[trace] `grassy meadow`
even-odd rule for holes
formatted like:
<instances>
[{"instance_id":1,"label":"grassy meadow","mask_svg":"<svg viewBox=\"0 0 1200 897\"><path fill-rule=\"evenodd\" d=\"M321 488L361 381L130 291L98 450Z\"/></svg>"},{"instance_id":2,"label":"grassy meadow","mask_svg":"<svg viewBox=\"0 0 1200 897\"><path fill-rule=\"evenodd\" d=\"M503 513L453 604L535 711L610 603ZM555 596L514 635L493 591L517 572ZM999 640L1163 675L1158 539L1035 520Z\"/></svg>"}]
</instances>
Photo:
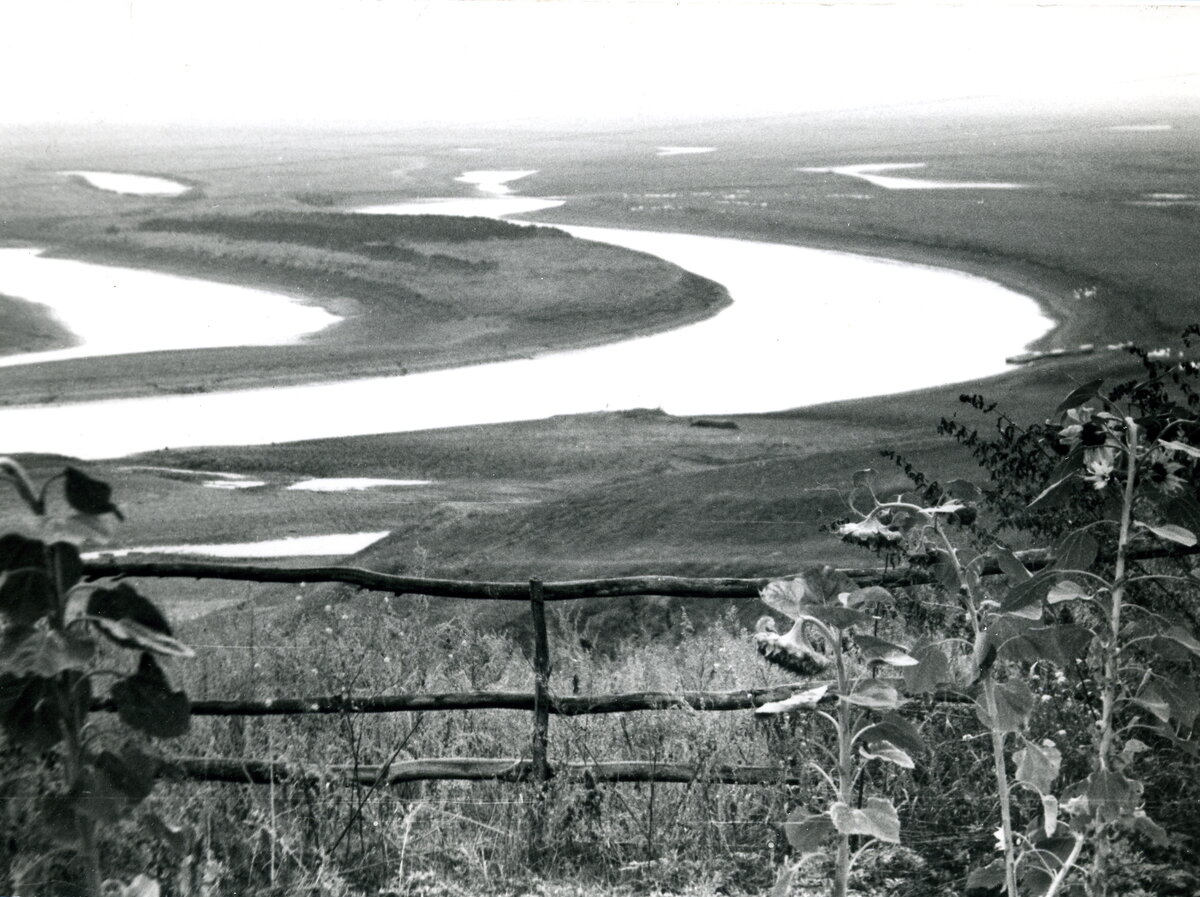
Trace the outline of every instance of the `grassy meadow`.
<instances>
[{"instance_id":1,"label":"grassy meadow","mask_svg":"<svg viewBox=\"0 0 1200 897\"><path fill-rule=\"evenodd\" d=\"M47 161L37 141L12 141L0 184L0 240L51 246L65 255L278 288L322 304L336 298L360 316L301 346L74 361L2 372L0 398L8 402L276 383L460 363L663 327L716 310L722 290L649 258L533 231L521 239L450 240L369 233L345 242L335 211L423 196L471 195L452 179L466 169L539 169L514 185L519 192L568 200L537 220L696 232L854 251L980 273L1035 297L1058 323L1039 348L1134 341L1165 347L1200 313L1200 207L1136 205L1152 193L1200 194L1190 158L1200 119L1179 117L1172 132L1109 131L1127 118L887 120L822 116L666 131L507 135L157 134L84 141L62 134ZM722 416L719 428L650 408L458 429L246 447L180 449L87 464L127 515L112 547L389 530L390 536L343 562L408 575L485 579L567 579L629 574L780 576L814 563L869 565L878 559L832 537L853 471L874 466L886 491L907 483L880 451L892 448L938 479L981 476L967 452L935 431L942 416L985 428L994 423L957 401L961 393L983 393L1017 422L1042 421L1076 383L1134 376L1138 366L1122 351L1047 360L983 381L767 414ZM390 790L161 784L150 801L168 817L188 820L192 841L184 868L136 820L109 834L107 859L115 870L153 870L178 894L737 894L766 892L788 849L779 824L793 807L812 804L816 780L794 788L717 786L700 777L690 785L610 785L565 780L550 790L551 848L540 869L527 856L529 786L420 783ZM137 586L161 604L198 657L170 665L169 674L195 699L530 688L530 653L525 609L363 594L349 588L148 580ZM755 656L750 636L760 605L651 599L554 606L550 616L553 694L742 689L786 681ZM895 796L908 842L865 869L856 886L871 897L961 894L967 866L994 854L995 806L984 800L990 758L973 714L916 706L933 749L916 771L880 773L870 784ZM193 721L192 733L165 749L178 755L282 759L314 769L399 758L527 755L529 715L490 711ZM695 763L782 764L802 775L825 738L806 715L769 723L750 714L677 711L551 720L551 760L642 759ZM1148 793L1159 822L1183 831L1166 851L1124 844L1128 895L1194 894L1191 759L1168 752ZM845 176L798 172L799 167L924 161L919 177L1028 183L1014 191L886 191ZM55 893L73 873L32 835L0 843L0 884L16 893ZM72 168L150 171L198 185L180 201L102 195L54 174ZM1089 725L1077 683L1047 683L1031 729L1036 738ZM931 591L900 594L890 634L904 642L946 628ZM429 485L321 493L287 488L312 476L429 479ZM890 367L953 338L930 322L927 344L897 346L894 358L861 358L848 346L845 363L876 368L884 395ZM156 468L241 474L264 485L237 490L206 487L205 478ZM36 831L20 800L2 801L7 832ZM817 897L829 871L816 863L792 893ZM712 154L658 158L657 145L716 145ZM53 475L69 458L22 458L37 478ZM21 524L14 502L0 504L0 527ZM0 302L4 322L26 320L20 304ZM33 783L7 779L5 796L26 796Z\"/></svg>"}]
</instances>

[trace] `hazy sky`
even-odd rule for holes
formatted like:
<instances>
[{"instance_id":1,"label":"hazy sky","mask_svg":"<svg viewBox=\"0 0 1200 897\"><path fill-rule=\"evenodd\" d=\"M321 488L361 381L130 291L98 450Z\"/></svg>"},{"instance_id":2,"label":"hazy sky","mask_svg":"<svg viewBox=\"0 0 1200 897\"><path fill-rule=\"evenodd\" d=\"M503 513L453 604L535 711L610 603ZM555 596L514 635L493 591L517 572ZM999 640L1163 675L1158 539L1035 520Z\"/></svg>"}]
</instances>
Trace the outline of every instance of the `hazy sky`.
<instances>
[{"instance_id":1,"label":"hazy sky","mask_svg":"<svg viewBox=\"0 0 1200 897\"><path fill-rule=\"evenodd\" d=\"M4 0L0 10L0 70L6 86L0 105L0 124L44 122L393 124L602 120L641 121L920 104L932 110L961 98L980 104L1002 101L1029 108L1110 100L1150 103L1173 98L1200 98L1200 3L1168 5L1096 3L867 3L755 2L751 0L326 0L78 0Z\"/></svg>"}]
</instances>

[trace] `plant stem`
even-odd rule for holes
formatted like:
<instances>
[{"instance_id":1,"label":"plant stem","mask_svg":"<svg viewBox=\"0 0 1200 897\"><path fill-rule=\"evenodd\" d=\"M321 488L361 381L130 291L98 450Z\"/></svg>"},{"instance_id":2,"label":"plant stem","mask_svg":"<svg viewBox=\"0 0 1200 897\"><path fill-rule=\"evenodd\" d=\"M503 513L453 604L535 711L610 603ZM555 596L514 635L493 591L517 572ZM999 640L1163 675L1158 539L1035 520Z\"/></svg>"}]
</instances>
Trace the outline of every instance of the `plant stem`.
<instances>
[{"instance_id":1,"label":"plant stem","mask_svg":"<svg viewBox=\"0 0 1200 897\"><path fill-rule=\"evenodd\" d=\"M1127 583L1127 558L1136 489L1138 433L1137 424L1126 416L1126 475L1122 500L1107 639L1102 647L1103 658L1101 704L1101 717L1099 723L1099 740L1096 758L1096 772L1109 771L1114 746L1115 726L1114 719L1120 673L1119 664L1122 607ZM1089 890L1093 897L1104 897L1107 893L1108 842L1104 834L1105 823L1101 822L1097 826L1095 851L1091 869Z\"/></svg>"},{"instance_id":2,"label":"plant stem","mask_svg":"<svg viewBox=\"0 0 1200 897\"><path fill-rule=\"evenodd\" d=\"M984 680L983 685L988 714L992 722L990 730L995 776L1000 802L1001 826L1005 863L1005 889L1008 897L1018 897L1016 881L1016 858L1012 827L1011 800L1006 766L1005 747L1005 733L1000 731L996 723L998 716L994 679L989 673Z\"/></svg>"},{"instance_id":3,"label":"plant stem","mask_svg":"<svg viewBox=\"0 0 1200 897\"><path fill-rule=\"evenodd\" d=\"M838 751L838 788L839 800L846 808L851 806L853 783L853 757L851 749L851 706L843 697L848 695L851 686L841 647L841 631L833 630L831 643L834 648L839 694L837 723ZM839 832L833 893L833 897L846 897L850 867L850 836Z\"/></svg>"}]
</instances>

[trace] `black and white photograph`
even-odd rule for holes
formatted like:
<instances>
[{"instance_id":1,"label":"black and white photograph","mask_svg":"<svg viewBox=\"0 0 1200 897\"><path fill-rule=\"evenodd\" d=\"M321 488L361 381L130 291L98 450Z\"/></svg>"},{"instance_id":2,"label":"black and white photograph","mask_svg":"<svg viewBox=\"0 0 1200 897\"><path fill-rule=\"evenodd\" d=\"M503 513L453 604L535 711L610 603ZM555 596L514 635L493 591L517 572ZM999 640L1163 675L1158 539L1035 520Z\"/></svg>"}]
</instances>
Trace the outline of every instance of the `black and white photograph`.
<instances>
[{"instance_id":1,"label":"black and white photograph","mask_svg":"<svg viewBox=\"0 0 1200 897\"><path fill-rule=\"evenodd\" d=\"M1200 2L866 0L11 0L0 6L0 738L0 897L1196 897L1200 876Z\"/></svg>"}]
</instances>

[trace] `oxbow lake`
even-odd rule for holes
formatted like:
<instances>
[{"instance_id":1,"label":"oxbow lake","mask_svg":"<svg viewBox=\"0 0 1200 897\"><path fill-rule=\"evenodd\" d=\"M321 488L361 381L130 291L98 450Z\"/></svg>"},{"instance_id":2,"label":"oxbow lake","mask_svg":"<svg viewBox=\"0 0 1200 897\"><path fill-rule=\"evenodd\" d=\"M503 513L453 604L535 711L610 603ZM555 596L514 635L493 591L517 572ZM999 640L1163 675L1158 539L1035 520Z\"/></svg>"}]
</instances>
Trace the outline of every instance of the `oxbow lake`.
<instances>
[{"instance_id":1,"label":"oxbow lake","mask_svg":"<svg viewBox=\"0 0 1200 897\"><path fill-rule=\"evenodd\" d=\"M0 409L1 452L56 452L90 458L116 457L152 449L205 445L243 445L503 422L647 406L678 415L753 413L894 392L988 376L1008 369L1004 358L1022 350L1053 326L1033 300L982 278L947 269L794 246L707 236L554 224L575 236L649 253L725 285L734 303L712 318L665 332L596 347L432 372L289 387ZM562 200L505 195L507 180L489 173L525 178L530 172L468 172L484 195L473 198L373 206L358 211L380 214L420 213L509 215L562 205ZM236 287L207 282L210 302ZM180 338L165 321L159 334L165 343ZM0 293L22 295L9 289L0 265Z\"/></svg>"}]
</instances>

